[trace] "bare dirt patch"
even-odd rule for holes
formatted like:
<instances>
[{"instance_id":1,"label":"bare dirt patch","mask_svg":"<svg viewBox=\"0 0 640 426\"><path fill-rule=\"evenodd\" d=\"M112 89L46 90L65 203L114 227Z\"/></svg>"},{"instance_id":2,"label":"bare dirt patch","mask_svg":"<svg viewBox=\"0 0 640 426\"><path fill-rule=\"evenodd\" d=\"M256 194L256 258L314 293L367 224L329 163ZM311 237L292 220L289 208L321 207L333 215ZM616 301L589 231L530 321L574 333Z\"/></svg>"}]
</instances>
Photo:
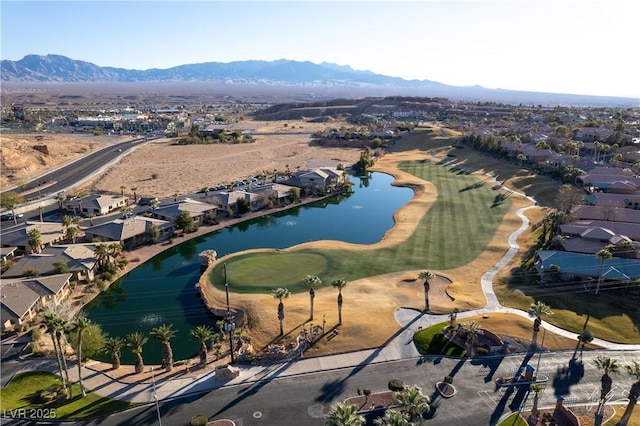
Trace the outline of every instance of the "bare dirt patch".
<instances>
[{"instance_id":1,"label":"bare dirt patch","mask_svg":"<svg viewBox=\"0 0 640 426\"><path fill-rule=\"evenodd\" d=\"M121 185L128 189L136 187L136 193L141 196L159 197L190 193L219 184L228 184L233 181L262 174L271 175L276 171L283 173L287 168L292 171L325 165L335 166L340 163L349 166L359 159L360 149L354 148L322 147L314 143L310 135L316 131L326 129L328 124L309 123L297 124L293 122L276 122L264 123L245 121L234 125L235 129L254 133L255 142L243 144L175 145L176 139L163 139L150 142L127 155L104 175L95 180L91 186L92 190L106 192L119 193ZM151 177L157 173L156 179Z\"/></svg>"},{"instance_id":2,"label":"bare dirt patch","mask_svg":"<svg viewBox=\"0 0 640 426\"><path fill-rule=\"evenodd\" d=\"M121 141L121 137L96 136L85 134L19 134L3 133L0 137L0 186L2 190L17 185L51 170L56 167L79 158L96 149Z\"/></svg>"}]
</instances>

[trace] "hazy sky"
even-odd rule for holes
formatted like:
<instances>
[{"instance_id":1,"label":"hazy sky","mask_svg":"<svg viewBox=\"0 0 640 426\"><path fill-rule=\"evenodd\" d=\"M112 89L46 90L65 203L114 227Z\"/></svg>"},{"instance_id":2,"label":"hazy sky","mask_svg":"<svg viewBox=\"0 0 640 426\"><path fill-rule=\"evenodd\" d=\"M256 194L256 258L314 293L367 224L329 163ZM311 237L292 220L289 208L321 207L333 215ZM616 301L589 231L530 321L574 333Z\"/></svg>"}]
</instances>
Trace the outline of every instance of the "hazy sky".
<instances>
[{"instance_id":1,"label":"hazy sky","mask_svg":"<svg viewBox=\"0 0 640 426\"><path fill-rule=\"evenodd\" d=\"M28 54L58 54L100 65L134 69L166 68L189 63L287 59L318 63L329 62L407 79L431 80L453 85L480 85L484 87L564 93L640 97L638 61L640 3L635 0L515 0L501 1L479 0L350 1L203 1L184 2L162 1L1 1L1 59L18 60Z\"/></svg>"}]
</instances>

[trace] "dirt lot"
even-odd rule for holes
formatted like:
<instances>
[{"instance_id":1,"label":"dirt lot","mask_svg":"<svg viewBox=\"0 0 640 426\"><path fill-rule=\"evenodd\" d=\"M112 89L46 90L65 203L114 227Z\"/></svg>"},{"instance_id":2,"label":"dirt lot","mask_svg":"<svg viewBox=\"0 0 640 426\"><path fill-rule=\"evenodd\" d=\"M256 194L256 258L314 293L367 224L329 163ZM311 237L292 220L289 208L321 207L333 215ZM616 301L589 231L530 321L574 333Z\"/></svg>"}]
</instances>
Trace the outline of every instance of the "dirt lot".
<instances>
[{"instance_id":1,"label":"dirt lot","mask_svg":"<svg viewBox=\"0 0 640 426\"><path fill-rule=\"evenodd\" d=\"M120 193L123 185L128 193L134 186L138 196L168 196L193 192L205 187L232 181L263 173L284 172L288 166L292 171L322 165L351 164L358 160L360 151L356 148L325 148L311 143L310 133L333 126L339 127L347 123L334 124L278 121L274 122L241 121L233 128L254 133L255 142L250 144L224 145L196 145L182 146L174 145L175 139L163 139L151 142L123 156L121 162L85 186L89 189L104 192ZM103 146L121 141L131 137L118 137L82 135L3 134L1 138L2 160L1 184L3 189L27 180ZM36 150L36 146L47 146L48 154ZM157 179L151 178L156 173Z\"/></svg>"}]
</instances>

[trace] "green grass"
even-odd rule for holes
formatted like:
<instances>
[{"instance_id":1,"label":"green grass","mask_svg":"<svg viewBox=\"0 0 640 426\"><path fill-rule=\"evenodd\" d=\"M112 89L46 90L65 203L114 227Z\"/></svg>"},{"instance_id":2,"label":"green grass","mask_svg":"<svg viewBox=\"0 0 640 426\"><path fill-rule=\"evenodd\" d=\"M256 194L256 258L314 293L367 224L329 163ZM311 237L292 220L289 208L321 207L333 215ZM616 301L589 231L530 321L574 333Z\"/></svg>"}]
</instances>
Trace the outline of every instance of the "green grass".
<instances>
[{"instance_id":1,"label":"green grass","mask_svg":"<svg viewBox=\"0 0 640 426\"><path fill-rule=\"evenodd\" d=\"M465 354L465 350L452 343L442 334L442 329L448 324L444 322L432 326L414 333L413 340L419 353L423 355L442 355L456 357L461 357Z\"/></svg>"},{"instance_id":2,"label":"green grass","mask_svg":"<svg viewBox=\"0 0 640 426\"><path fill-rule=\"evenodd\" d=\"M349 250L308 249L296 251L295 256L307 256L304 262L296 262L296 258L280 252L239 255L227 260L229 287L238 292L265 292L274 287L288 287L293 293L307 290L302 281L306 275L317 275L322 279L324 287L340 277L351 280L398 271L421 269L447 270L465 265L479 256L495 233L511 203L510 198L496 204L496 191L492 190L491 185L478 185L479 179L461 170L444 165L427 162L412 161L401 164L401 169L434 184L438 191L437 199L427 214L420 221L414 234L405 242L392 247L365 251ZM219 263L211 273L210 279L219 289L224 287L223 266ZM253 261L258 262L259 266L252 266Z\"/></svg>"},{"instance_id":3,"label":"green grass","mask_svg":"<svg viewBox=\"0 0 640 426\"><path fill-rule=\"evenodd\" d=\"M528 426L528 424L518 413L514 413L499 423L498 426Z\"/></svg>"},{"instance_id":4,"label":"green grass","mask_svg":"<svg viewBox=\"0 0 640 426\"><path fill-rule=\"evenodd\" d=\"M131 407L135 404L102 397L92 392L88 392L86 397L82 397L79 385L73 384L74 399L46 404L39 397L40 392L53 385L60 385L61 382L57 375L47 372L18 373L10 382L6 388L0 389L0 410L5 413L14 410L24 409L28 413L44 413L52 419L85 419L105 415Z\"/></svg>"}]
</instances>

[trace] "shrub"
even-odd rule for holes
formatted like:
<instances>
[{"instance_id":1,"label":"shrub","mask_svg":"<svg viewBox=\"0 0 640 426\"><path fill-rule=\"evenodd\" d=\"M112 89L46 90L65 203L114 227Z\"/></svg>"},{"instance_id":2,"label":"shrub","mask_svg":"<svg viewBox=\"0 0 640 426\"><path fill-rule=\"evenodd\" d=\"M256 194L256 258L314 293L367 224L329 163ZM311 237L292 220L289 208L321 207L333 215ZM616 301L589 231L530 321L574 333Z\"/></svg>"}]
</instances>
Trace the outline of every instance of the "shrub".
<instances>
[{"instance_id":1,"label":"shrub","mask_svg":"<svg viewBox=\"0 0 640 426\"><path fill-rule=\"evenodd\" d=\"M453 382L453 377L451 376L445 376L444 381L449 384L452 384Z\"/></svg>"},{"instance_id":2,"label":"shrub","mask_svg":"<svg viewBox=\"0 0 640 426\"><path fill-rule=\"evenodd\" d=\"M159 175L158 173L152 173L151 177L152 177L153 180L158 179Z\"/></svg>"},{"instance_id":3,"label":"shrub","mask_svg":"<svg viewBox=\"0 0 640 426\"><path fill-rule=\"evenodd\" d=\"M391 379L388 384L388 386L389 390L397 392L403 391L405 386L402 380L398 379Z\"/></svg>"},{"instance_id":4,"label":"shrub","mask_svg":"<svg viewBox=\"0 0 640 426\"><path fill-rule=\"evenodd\" d=\"M190 420L190 426L206 426L208 422L208 418L202 415L197 415L199 416L193 416Z\"/></svg>"}]
</instances>

